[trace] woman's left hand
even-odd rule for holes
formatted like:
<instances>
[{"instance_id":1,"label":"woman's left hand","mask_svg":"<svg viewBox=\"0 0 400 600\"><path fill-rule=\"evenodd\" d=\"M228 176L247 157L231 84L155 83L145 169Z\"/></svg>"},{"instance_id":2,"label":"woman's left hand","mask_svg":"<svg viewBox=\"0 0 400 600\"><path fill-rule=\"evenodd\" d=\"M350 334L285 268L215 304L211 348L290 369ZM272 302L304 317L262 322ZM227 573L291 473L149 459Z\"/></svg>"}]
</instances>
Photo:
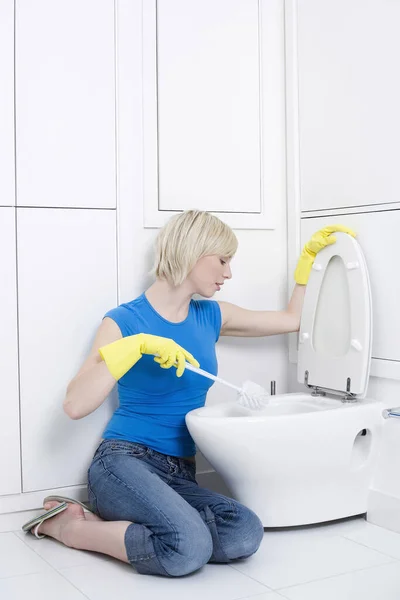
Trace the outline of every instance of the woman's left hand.
<instances>
[{"instance_id":1,"label":"woman's left hand","mask_svg":"<svg viewBox=\"0 0 400 600\"><path fill-rule=\"evenodd\" d=\"M356 233L350 229L342 225L333 225L324 228L315 233L305 245L300 256L295 272L294 277L296 282L301 285L306 285L308 281L312 266L317 253L328 245L330 245L336 242L336 237L330 235L334 232L344 232L356 238Z\"/></svg>"}]
</instances>

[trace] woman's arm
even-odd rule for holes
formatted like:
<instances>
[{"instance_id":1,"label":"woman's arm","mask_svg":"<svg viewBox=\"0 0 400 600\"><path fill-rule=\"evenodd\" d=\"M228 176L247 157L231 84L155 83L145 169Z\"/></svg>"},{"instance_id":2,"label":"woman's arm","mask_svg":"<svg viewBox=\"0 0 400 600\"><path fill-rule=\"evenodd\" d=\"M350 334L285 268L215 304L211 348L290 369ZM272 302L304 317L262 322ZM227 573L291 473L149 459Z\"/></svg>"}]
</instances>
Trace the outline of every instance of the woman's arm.
<instances>
[{"instance_id":1,"label":"woman's arm","mask_svg":"<svg viewBox=\"0 0 400 600\"><path fill-rule=\"evenodd\" d=\"M243 336L254 337L280 334L298 331L300 326L301 313L303 304L306 286L302 285L296 284L289 303L287 309L283 311L256 311L245 309L233 304L226 302L218 302L221 310L222 322L221 331L221 335L228 336Z\"/></svg>"},{"instance_id":2,"label":"woman's arm","mask_svg":"<svg viewBox=\"0 0 400 600\"><path fill-rule=\"evenodd\" d=\"M296 285L287 309L283 311L255 311L247 310L226 302L219 302L222 315L221 335L232 336L263 336L294 332L299 330L306 285L317 253L327 246L336 242L336 237L331 234L337 232L343 232L355 237L356 233L341 224L325 227L314 234L304 247L300 256L295 273Z\"/></svg>"},{"instance_id":3,"label":"woman's arm","mask_svg":"<svg viewBox=\"0 0 400 600\"><path fill-rule=\"evenodd\" d=\"M116 382L115 378L111 375L105 363L102 359L98 351L100 347L122 338L121 332L117 324L111 319L106 316L103 320L97 331L93 345L89 355L78 372L76 376L72 379L67 388L66 396L63 403L64 412L72 419L79 419L84 417L96 410L105 400L114 386Z\"/></svg>"}]
</instances>

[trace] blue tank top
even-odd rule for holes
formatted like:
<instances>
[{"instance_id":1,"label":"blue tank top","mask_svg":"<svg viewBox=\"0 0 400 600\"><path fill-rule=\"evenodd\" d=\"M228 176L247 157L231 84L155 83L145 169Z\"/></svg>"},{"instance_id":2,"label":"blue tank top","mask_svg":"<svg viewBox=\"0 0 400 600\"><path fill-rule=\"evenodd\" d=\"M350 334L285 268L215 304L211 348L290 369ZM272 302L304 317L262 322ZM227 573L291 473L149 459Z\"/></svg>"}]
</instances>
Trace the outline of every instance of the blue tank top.
<instances>
[{"instance_id":1,"label":"blue tank top","mask_svg":"<svg viewBox=\"0 0 400 600\"><path fill-rule=\"evenodd\" d=\"M104 439L118 439L141 443L161 453L179 457L196 455L196 446L186 426L185 416L189 411L204 406L207 393L213 382L186 369L180 379L176 375L176 368L162 369L154 360L154 356L145 354L118 382L119 407L115 411L103 434ZM173 323L163 318L152 306L144 294L107 312L105 316L114 320L120 328L123 337L139 333L146 333L170 338L192 354L198 361L203 369L216 375L218 370L215 348L215 344L219 337L221 325L221 314L218 302L211 300L191 300L187 319L178 323Z\"/></svg>"}]
</instances>

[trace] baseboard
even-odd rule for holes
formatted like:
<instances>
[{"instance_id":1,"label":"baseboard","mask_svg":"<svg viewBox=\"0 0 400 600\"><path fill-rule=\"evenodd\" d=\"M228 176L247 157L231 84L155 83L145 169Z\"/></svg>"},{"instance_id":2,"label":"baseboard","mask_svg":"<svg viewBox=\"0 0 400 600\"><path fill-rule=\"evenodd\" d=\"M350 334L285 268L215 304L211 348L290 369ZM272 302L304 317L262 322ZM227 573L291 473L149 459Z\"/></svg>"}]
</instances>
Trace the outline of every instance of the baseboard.
<instances>
[{"instance_id":1,"label":"baseboard","mask_svg":"<svg viewBox=\"0 0 400 600\"><path fill-rule=\"evenodd\" d=\"M400 533L400 498L391 496L376 490L370 490L368 501L367 521L378 526L395 532Z\"/></svg>"}]
</instances>

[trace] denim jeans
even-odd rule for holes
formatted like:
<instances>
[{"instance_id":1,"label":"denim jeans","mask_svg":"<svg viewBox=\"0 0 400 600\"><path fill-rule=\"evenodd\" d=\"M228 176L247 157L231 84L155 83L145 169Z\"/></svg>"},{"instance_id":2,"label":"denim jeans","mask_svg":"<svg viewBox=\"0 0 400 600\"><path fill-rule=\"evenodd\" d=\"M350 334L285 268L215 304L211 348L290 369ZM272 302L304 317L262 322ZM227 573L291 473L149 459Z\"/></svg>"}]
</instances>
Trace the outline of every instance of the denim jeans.
<instances>
[{"instance_id":1,"label":"denim jeans","mask_svg":"<svg viewBox=\"0 0 400 600\"><path fill-rule=\"evenodd\" d=\"M142 444L125 441L105 439L97 448L88 471L88 494L92 510L103 519L110 521L126 520L131 522L126 531L124 541L129 562L139 573L169 576L180 576L193 572L208 562L227 563L236 559L246 558L257 552L263 537L263 525L255 513L235 500L199 486L195 479L196 465L190 460L164 455Z\"/></svg>"}]
</instances>

